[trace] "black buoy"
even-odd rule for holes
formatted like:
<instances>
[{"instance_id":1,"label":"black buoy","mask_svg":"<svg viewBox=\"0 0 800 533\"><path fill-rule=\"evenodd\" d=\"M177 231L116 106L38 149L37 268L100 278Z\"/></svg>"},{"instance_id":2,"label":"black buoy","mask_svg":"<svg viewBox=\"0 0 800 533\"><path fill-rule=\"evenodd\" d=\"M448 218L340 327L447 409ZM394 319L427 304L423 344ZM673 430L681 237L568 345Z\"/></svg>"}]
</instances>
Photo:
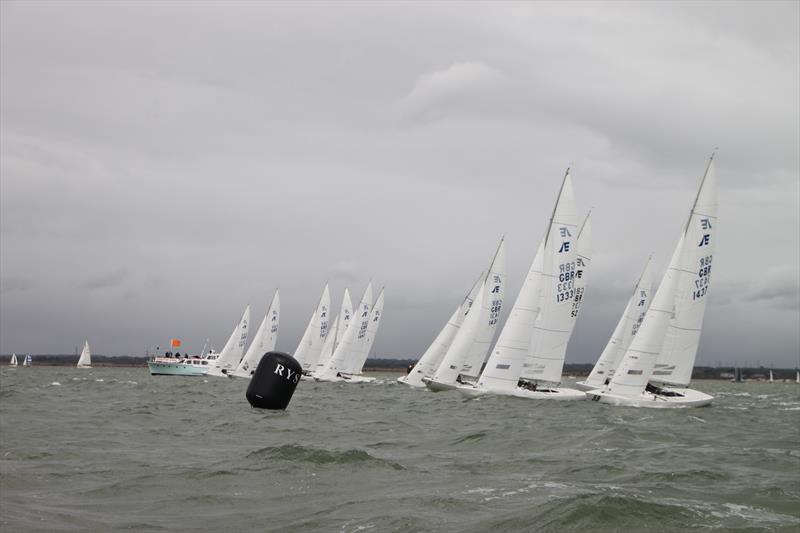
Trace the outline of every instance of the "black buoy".
<instances>
[{"instance_id":1,"label":"black buoy","mask_svg":"<svg viewBox=\"0 0 800 533\"><path fill-rule=\"evenodd\" d=\"M291 356L283 352L271 351L263 355L252 377L246 392L246 398L253 407L269 409L286 409L302 374L302 367L298 361Z\"/></svg>"}]
</instances>

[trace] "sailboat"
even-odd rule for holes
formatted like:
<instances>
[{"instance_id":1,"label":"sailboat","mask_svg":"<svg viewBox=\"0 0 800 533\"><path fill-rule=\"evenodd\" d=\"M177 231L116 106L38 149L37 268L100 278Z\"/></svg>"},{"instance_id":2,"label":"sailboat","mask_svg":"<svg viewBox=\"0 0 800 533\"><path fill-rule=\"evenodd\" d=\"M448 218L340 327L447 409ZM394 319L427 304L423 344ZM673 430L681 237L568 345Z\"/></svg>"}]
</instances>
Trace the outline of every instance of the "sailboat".
<instances>
[{"instance_id":1,"label":"sailboat","mask_svg":"<svg viewBox=\"0 0 800 533\"><path fill-rule=\"evenodd\" d=\"M17 367L18 365L18 361L15 353L12 353L11 360L10 358L9 366L13 367Z\"/></svg>"},{"instance_id":2,"label":"sailboat","mask_svg":"<svg viewBox=\"0 0 800 533\"><path fill-rule=\"evenodd\" d=\"M27 354L25 357L22 367L28 367L32 366L32 358L30 354Z\"/></svg>"},{"instance_id":3,"label":"sailboat","mask_svg":"<svg viewBox=\"0 0 800 533\"><path fill-rule=\"evenodd\" d=\"M325 366L313 375L316 381L340 382L349 380L348 372L352 371L353 366L352 361L355 353L359 352L361 341L365 336L369 324L373 301L372 283L370 282L367 286L354 314L357 318L351 320L342 337Z\"/></svg>"},{"instance_id":4,"label":"sailboat","mask_svg":"<svg viewBox=\"0 0 800 533\"><path fill-rule=\"evenodd\" d=\"M453 313L443 328L419 360L411 369L407 375L400 377L398 381L415 388L425 388L424 378L430 378L438 367L472 306L482 283L485 273L481 273L469 292Z\"/></svg>"},{"instance_id":5,"label":"sailboat","mask_svg":"<svg viewBox=\"0 0 800 533\"><path fill-rule=\"evenodd\" d=\"M768 382L770 383L774 383L774 378L773 371L771 368L769 371L769 377Z\"/></svg>"},{"instance_id":6,"label":"sailboat","mask_svg":"<svg viewBox=\"0 0 800 533\"><path fill-rule=\"evenodd\" d=\"M710 280L717 225L717 197L712 154L709 161L688 220L657 291L638 331L609 384L602 388L587 393L591 400L609 404L644 407L697 407L711 404L713 396L688 388L699 342Z\"/></svg>"},{"instance_id":7,"label":"sailboat","mask_svg":"<svg viewBox=\"0 0 800 533\"><path fill-rule=\"evenodd\" d=\"M280 304L279 292L276 290L271 303L251 343L244 356L234 371L228 373L228 376L249 378L253 375L263 355L275 349L277 338L279 324Z\"/></svg>"},{"instance_id":8,"label":"sailboat","mask_svg":"<svg viewBox=\"0 0 800 533\"><path fill-rule=\"evenodd\" d=\"M353 383L374 381L375 377L367 377L363 375L363 367L374 343L383 313L384 303L384 289L382 288L370 312L369 319L366 329L358 332L355 348L350 354L345 371L341 373L342 377L346 380Z\"/></svg>"},{"instance_id":9,"label":"sailboat","mask_svg":"<svg viewBox=\"0 0 800 533\"><path fill-rule=\"evenodd\" d=\"M591 228L588 215L579 231L577 225L571 176L567 169L544 238L538 248L526 279L477 385L459 387L460 392L469 397L490 394L504 395L532 399L578 400L585 397L584 392L559 386L567 345L582 305L591 255Z\"/></svg>"},{"instance_id":10,"label":"sailboat","mask_svg":"<svg viewBox=\"0 0 800 533\"><path fill-rule=\"evenodd\" d=\"M250 307L248 304L240 320L234 328L226 344L223 348L218 357L210 366L206 375L211 376L220 377L225 376L236 369L243 355L248 336L248 329L250 321Z\"/></svg>"},{"instance_id":11,"label":"sailboat","mask_svg":"<svg viewBox=\"0 0 800 533\"><path fill-rule=\"evenodd\" d=\"M77 363L77 368L91 368L91 354L89 345L87 339L84 346Z\"/></svg>"},{"instance_id":12,"label":"sailboat","mask_svg":"<svg viewBox=\"0 0 800 533\"><path fill-rule=\"evenodd\" d=\"M586 380L575 384L578 389L586 391L596 389L608 384L616 369L639 328L649 305L652 288L652 277L650 271L652 257L649 257L645 268L635 286L624 312L594 367Z\"/></svg>"},{"instance_id":13,"label":"sailboat","mask_svg":"<svg viewBox=\"0 0 800 533\"><path fill-rule=\"evenodd\" d=\"M736 366L734 368L734 373L733 371L734 376L731 382L736 383L742 383L744 382L742 372L740 367Z\"/></svg>"},{"instance_id":14,"label":"sailboat","mask_svg":"<svg viewBox=\"0 0 800 533\"><path fill-rule=\"evenodd\" d=\"M345 289L339 314L335 318L332 326L330 327L321 351L319 359L312 375L322 371L330 359L348 327L353 313L352 301L350 297L349 290Z\"/></svg>"},{"instance_id":15,"label":"sailboat","mask_svg":"<svg viewBox=\"0 0 800 533\"><path fill-rule=\"evenodd\" d=\"M304 374L310 374L313 369L315 369L321 353L325 339L328 333L330 306L330 292L328 284L326 283L319 301L315 309L312 313L306 329L296 350L293 355L296 360L301 364Z\"/></svg>"},{"instance_id":16,"label":"sailboat","mask_svg":"<svg viewBox=\"0 0 800 533\"><path fill-rule=\"evenodd\" d=\"M475 301L468 311L466 316L432 377L422 379L426 386L434 392L452 390L464 383L474 383L480 374L482 365L492 342L502 307L507 278L505 241L502 237L489 268L481 281Z\"/></svg>"}]
</instances>

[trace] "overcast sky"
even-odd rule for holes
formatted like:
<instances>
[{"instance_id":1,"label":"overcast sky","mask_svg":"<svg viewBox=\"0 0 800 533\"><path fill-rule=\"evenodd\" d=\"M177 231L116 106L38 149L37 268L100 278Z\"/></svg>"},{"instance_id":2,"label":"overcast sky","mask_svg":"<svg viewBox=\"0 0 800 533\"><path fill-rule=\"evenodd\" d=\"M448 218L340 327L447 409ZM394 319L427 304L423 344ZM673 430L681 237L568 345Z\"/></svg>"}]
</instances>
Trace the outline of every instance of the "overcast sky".
<instances>
[{"instance_id":1,"label":"overcast sky","mask_svg":"<svg viewBox=\"0 0 800 533\"><path fill-rule=\"evenodd\" d=\"M386 287L385 315L373 354L382 357L419 357L492 257L500 236L506 234L510 278L504 320L542 237L565 168L571 164L579 209L593 208L595 251L585 303L567 355L568 362L593 362L607 341L649 253L659 279L682 230L708 157L716 145L720 204L717 251L698 364L745 363L795 367L800 349L799 205L800 201L799 2L452 3L6 2L0 3L0 352L70 353L87 338L96 354L139 355L175 336L196 352L208 336L220 349L247 303L253 305L253 321L259 323L276 287L281 290L282 314L277 348L293 352L327 279L337 308L345 286L357 300L369 279Z\"/></svg>"}]
</instances>

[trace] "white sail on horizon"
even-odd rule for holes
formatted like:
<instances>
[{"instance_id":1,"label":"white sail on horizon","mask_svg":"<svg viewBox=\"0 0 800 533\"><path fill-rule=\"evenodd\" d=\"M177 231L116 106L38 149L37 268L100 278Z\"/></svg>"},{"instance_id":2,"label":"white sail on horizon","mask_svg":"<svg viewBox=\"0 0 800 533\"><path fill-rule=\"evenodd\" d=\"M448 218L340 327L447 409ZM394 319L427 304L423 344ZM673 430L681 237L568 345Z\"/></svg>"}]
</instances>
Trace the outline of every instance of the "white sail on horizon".
<instances>
[{"instance_id":1,"label":"white sail on horizon","mask_svg":"<svg viewBox=\"0 0 800 533\"><path fill-rule=\"evenodd\" d=\"M91 368L91 353L88 341L87 339L84 346L77 363L77 368Z\"/></svg>"}]
</instances>

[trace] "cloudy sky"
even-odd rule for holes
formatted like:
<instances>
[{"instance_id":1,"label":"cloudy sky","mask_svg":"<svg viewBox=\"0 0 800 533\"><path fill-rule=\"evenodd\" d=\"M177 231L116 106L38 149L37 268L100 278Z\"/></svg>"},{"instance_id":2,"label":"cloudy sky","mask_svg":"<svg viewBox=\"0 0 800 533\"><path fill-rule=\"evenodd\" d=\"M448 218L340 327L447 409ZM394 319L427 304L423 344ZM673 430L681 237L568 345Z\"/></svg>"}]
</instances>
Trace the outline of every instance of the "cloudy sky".
<instances>
[{"instance_id":1,"label":"cloudy sky","mask_svg":"<svg viewBox=\"0 0 800 533\"><path fill-rule=\"evenodd\" d=\"M593 209L595 248L591 284L566 360L594 362L611 332L648 255L653 252L659 278L681 231L709 154L717 147L720 219L714 275L697 364L743 363L795 367L800 349L799 188L800 3L794 2L579 3L417 3L9 2L0 3L0 352L70 353L87 338L96 354L138 355L174 336L196 351L209 336L219 349L248 302L259 323L276 287L281 290L282 314L278 348L292 352L327 279L337 308L345 286L357 299L369 279L386 288L385 318L375 346L378 357L419 357L491 257L501 234L507 236L511 305L542 235L565 168L571 164L580 210Z\"/></svg>"}]
</instances>

